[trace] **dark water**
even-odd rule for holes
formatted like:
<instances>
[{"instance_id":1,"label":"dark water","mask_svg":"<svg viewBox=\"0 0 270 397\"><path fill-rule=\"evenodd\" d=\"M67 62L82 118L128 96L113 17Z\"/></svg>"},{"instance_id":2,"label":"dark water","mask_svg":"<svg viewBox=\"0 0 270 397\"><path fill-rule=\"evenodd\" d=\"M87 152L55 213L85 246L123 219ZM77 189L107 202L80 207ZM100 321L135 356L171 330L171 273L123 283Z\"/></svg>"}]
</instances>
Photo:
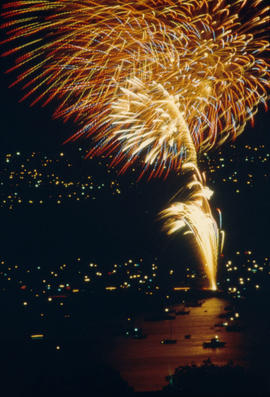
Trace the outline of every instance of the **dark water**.
<instances>
[{"instance_id":1,"label":"dark water","mask_svg":"<svg viewBox=\"0 0 270 397\"><path fill-rule=\"evenodd\" d=\"M170 374L173 374L176 367L192 363L201 364L203 360L210 358L214 364L226 364L230 359L236 364L249 366L252 354L254 339L249 336L247 332L228 332L223 328L214 327L214 324L226 320L218 318L228 304L225 300L214 297L205 301L201 307L190 308L190 314L183 316L176 316L175 320L155 322L144 322L143 318L137 319L136 325L142 327L145 334L147 334L147 338L139 340L131 339L126 339L122 337L117 338L115 345L108 358L108 362L115 368L120 371L122 377L137 391L142 391L159 390L167 384L165 377ZM219 339L226 342L226 347L217 349L203 349L202 343L209 340L216 335L220 336ZM159 342L164 338L170 337L170 333L172 338L177 339L176 345L163 345ZM185 334L191 334L191 339L185 339Z\"/></svg>"}]
</instances>

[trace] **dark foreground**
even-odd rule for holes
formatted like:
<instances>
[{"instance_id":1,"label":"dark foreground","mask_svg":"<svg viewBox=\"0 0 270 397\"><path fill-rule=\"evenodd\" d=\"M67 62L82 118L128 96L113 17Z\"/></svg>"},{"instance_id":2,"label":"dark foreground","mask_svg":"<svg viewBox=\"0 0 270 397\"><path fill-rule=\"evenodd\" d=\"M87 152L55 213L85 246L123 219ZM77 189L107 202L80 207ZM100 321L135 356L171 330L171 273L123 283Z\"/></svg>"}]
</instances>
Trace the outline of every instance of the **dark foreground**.
<instances>
[{"instance_id":1,"label":"dark foreground","mask_svg":"<svg viewBox=\"0 0 270 397\"><path fill-rule=\"evenodd\" d=\"M246 369L233 363L214 365L209 359L195 365L188 365L175 368L172 375L166 379L166 385L161 391L140 393L134 391L117 370L111 365L105 364L104 358L115 337L110 338L106 332L110 326L106 322L110 312L113 318L117 315L112 309L118 306L113 303L110 307L107 301L105 307L94 316L86 307L82 316L75 317L69 330L66 325L57 322L56 318L49 323L44 323L43 331L49 338L42 340L30 340L26 326L34 330L30 316L27 324L25 315L21 316L15 304L13 312L5 310L5 305L2 305L2 317L0 345L1 352L0 361L1 370L0 374L1 396L6 397L61 397L144 396L180 396L206 397L233 396L260 396L265 397L270 395L270 381L267 375L269 367L268 362L260 360L260 354L255 354L251 369ZM49 326L55 331L50 333L45 327ZM255 308L257 312L260 305L256 304ZM256 328L261 326L256 320ZM108 315L104 316L106 306ZM252 304L248 304L249 312ZM3 304L5 299L0 299Z\"/></svg>"},{"instance_id":2,"label":"dark foreground","mask_svg":"<svg viewBox=\"0 0 270 397\"><path fill-rule=\"evenodd\" d=\"M199 366L191 366L179 367L168 380L168 385L161 392L134 393L127 383L123 380L118 372L102 363L98 357L97 351L85 343L72 343L65 345L63 351L57 350L53 344L24 344L14 343L9 345L1 346L1 388L3 397L27 397L31 396L46 397L65 397L78 396L82 397L103 396L181 396L265 396L269 395L266 379L259 374L231 364L223 366L216 366L207 360Z\"/></svg>"}]
</instances>

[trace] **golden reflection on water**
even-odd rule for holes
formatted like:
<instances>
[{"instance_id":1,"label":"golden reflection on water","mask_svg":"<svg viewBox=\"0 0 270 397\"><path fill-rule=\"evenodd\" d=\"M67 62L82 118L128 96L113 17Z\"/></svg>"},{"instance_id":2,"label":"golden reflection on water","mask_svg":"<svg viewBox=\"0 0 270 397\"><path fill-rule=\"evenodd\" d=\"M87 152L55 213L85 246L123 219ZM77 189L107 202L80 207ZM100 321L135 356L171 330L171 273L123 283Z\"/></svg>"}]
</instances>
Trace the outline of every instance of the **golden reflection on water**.
<instances>
[{"instance_id":1,"label":"golden reflection on water","mask_svg":"<svg viewBox=\"0 0 270 397\"><path fill-rule=\"evenodd\" d=\"M144 322L142 318L137 319L136 326L142 327L148 338L139 340L133 339L126 339L122 337L117 338L114 349L110 354L107 361L115 368L120 371L122 377L137 391L159 390L166 385L165 377L170 374L173 374L176 367L193 363L200 364L209 357L215 364L225 364L231 359L236 363L245 364L247 359L245 356L245 343L242 332L228 332L223 328L214 327L215 324L222 321L218 316L223 312L228 303L224 300L219 298L213 297L205 301L201 307L189 308L191 314L183 316L176 316L175 320L155 322ZM226 342L225 348L214 349L203 349L202 343L209 340L216 335L220 336L219 339ZM162 339L171 337L177 339L177 343L173 345L164 345L160 343ZM185 339L185 334L191 334L191 339Z\"/></svg>"}]
</instances>

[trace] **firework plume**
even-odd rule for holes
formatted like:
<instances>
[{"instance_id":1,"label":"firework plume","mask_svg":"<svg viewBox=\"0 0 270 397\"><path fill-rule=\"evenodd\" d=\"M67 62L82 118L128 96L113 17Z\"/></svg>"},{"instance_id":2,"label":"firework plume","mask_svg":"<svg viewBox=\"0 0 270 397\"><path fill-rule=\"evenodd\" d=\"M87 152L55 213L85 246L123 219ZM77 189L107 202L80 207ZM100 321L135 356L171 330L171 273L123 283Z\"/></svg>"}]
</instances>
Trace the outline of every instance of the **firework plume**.
<instances>
[{"instance_id":1,"label":"firework plume","mask_svg":"<svg viewBox=\"0 0 270 397\"><path fill-rule=\"evenodd\" d=\"M89 156L104 154L113 156L112 165L120 164L122 173L138 159L142 165L142 174L146 171L150 172L150 177L166 176L171 169L180 170L183 165L191 162L196 165L198 153L209 150L229 139L235 139L243 130L247 121L252 121L260 103L266 107L270 71L266 56L269 46L267 35L269 28L269 7L264 7L264 0L140 0L136 1L120 0L60 0L30 0L6 3L3 7L3 17L7 20L2 26L7 32L7 38L1 45L13 46L3 54L17 53L16 64L8 70L17 71L18 76L12 85L20 83L26 91L22 100L32 96L32 105L39 101L44 105L57 98L59 104L53 116L65 119L73 118L79 125L79 129L70 139L77 139L82 136L91 137ZM205 217L212 213L206 211Z\"/></svg>"},{"instance_id":2,"label":"firework plume","mask_svg":"<svg viewBox=\"0 0 270 397\"><path fill-rule=\"evenodd\" d=\"M208 201L213 193L204 183L203 179L199 171L193 163L185 163L183 166L183 172L192 171L192 181L178 191L177 196L182 199L182 202L175 202L169 207L160 213L161 218L165 220L164 224L164 228L168 235L173 234L182 230L186 234L191 234L194 238L198 247L201 258L200 259L209 280L211 290L217 290L216 279L218 256L222 252L223 246L223 240L224 234L219 229L215 220L212 215L211 209Z\"/></svg>"}]
</instances>

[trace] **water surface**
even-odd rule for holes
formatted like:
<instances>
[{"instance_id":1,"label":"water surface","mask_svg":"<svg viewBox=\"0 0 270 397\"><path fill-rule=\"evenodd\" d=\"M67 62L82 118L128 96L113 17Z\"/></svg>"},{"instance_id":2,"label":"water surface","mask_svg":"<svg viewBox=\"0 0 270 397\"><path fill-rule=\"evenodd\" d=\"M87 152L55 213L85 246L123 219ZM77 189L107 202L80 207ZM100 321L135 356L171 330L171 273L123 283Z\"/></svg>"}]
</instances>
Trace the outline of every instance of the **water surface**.
<instances>
[{"instance_id":1,"label":"water surface","mask_svg":"<svg viewBox=\"0 0 270 397\"><path fill-rule=\"evenodd\" d=\"M144 322L143 317L136 320L136 325L142 328L148 338L139 340L121 337L117 338L113 349L110 353L108 359L109 363L115 368L120 371L122 377L137 391L142 391L159 390L167 384L165 377L170 374L173 374L176 367L192 363L201 364L203 360L210 358L214 364L225 364L230 360L243 365L247 365L249 360L248 353L247 339L243 333L237 332L228 332L223 328L214 327L215 324L225 320L218 318L228 304L225 300L214 297L204 301L202 307L189 308L191 314L176 316L176 320L170 320L155 322ZM203 342L208 341L216 335L218 335L219 339L226 342L225 348L214 349L204 349L202 346ZM176 345L164 345L160 343L162 339L170 337L177 339ZM191 339L185 339L185 334L191 334Z\"/></svg>"}]
</instances>

